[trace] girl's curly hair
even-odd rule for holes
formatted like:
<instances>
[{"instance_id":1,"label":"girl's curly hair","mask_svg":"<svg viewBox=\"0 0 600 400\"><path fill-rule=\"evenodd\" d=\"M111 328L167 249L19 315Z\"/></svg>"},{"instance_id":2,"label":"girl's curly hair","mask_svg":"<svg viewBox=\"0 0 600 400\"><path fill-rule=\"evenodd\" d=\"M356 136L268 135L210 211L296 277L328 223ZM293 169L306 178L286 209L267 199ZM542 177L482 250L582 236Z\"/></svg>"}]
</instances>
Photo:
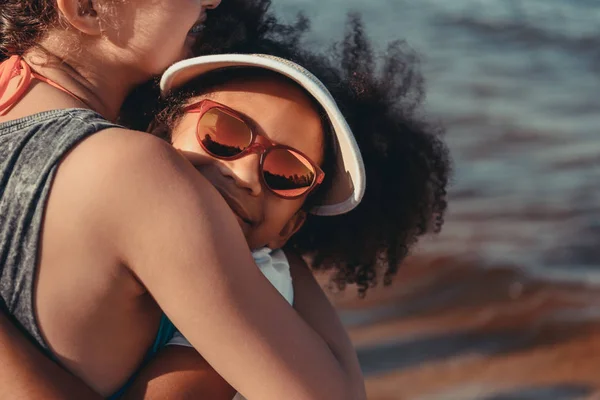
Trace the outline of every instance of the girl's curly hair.
<instances>
[{"instance_id":1,"label":"girl's curly hair","mask_svg":"<svg viewBox=\"0 0 600 400\"><path fill-rule=\"evenodd\" d=\"M344 40L325 54L307 51L301 42L309 27L309 20L301 16L291 25L282 24L269 10L270 0L229 0L212 12L195 53L264 53L288 59L302 65L318 77L331 92L351 127L363 157L367 176L367 189L362 202L356 209L344 215L331 217L309 215L303 228L289 240L288 246L308 259L313 269L334 271L333 282L341 291L348 284L356 284L361 296L382 277L385 284L389 284L399 266L419 237L429 231L440 232L446 209L446 190L451 170L448 150L441 138L443 129L426 121L421 114L424 89L416 55L401 41L391 43L384 54L378 56L372 48L359 15L349 14Z\"/></svg>"}]
</instances>

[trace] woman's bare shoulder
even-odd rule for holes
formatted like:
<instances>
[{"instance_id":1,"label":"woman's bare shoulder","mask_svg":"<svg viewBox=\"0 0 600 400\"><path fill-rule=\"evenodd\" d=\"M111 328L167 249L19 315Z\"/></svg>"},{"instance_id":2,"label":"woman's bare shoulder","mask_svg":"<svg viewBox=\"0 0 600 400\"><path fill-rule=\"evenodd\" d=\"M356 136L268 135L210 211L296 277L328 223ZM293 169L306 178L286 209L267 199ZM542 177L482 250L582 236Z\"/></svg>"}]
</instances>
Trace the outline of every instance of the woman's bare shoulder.
<instances>
[{"instance_id":1,"label":"woman's bare shoulder","mask_svg":"<svg viewBox=\"0 0 600 400\"><path fill-rule=\"evenodd\" d=\"M86 216L87 226L100 232L109 232L114 238L119 231L124 235L130 235L136 218L145 222L146 228L159 230L164 229L178 217L194 214L215 213L226 209L225 203L209 182L178 152L168 143L146 133L116 128L111 128L99 132L85 139L70 152L61 163L56 176L52 195L63 204L72 204L77 210L69 210ZM157 218L157 214L170 214L170 221L166 218Z\"/></svg>"},{"instance_id":2,"label":"woman's bare shoulder","mask_svg":"<svg viewBox=\"0 0 600 400\"><path fill-rule=\"evenodd\" d=\"M121 189L125 186L149 184L158 188L162 185L168 185L174 189L185 184L192 185L199 189L210 185L178 151L173 148L169 143L147 133L119 128L108 128L88 137L76 146L62 161L59 172L72 178L79 184L85 186L90 190L108 193ZM200 190L197 194L201 196L206 191Z\"/></svg>"}]
</instances>

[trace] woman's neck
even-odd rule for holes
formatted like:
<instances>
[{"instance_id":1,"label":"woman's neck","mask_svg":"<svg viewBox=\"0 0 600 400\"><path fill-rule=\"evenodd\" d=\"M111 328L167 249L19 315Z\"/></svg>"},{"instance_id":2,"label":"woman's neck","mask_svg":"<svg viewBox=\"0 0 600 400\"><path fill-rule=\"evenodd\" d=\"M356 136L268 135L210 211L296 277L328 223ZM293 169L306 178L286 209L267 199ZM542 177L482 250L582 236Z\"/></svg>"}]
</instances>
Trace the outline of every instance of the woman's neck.
<instances>
[{"instance_id":1,"label":"woman's neck","mask_svg":"<svg viewBox=\"0 0 600 400\"><path fill-rule=\"evenodd\" d=\"M111 121L115 121L126 96L138 82L131 75L127 73L126 68L116 68L99 60L95 60L89 57L81 57L77 61L71 58L67 61L62 57L45 50L35 49L26 53L23 57L35 72L53 81L73 94L87 106Z\"/></svg>"}]
</instances>

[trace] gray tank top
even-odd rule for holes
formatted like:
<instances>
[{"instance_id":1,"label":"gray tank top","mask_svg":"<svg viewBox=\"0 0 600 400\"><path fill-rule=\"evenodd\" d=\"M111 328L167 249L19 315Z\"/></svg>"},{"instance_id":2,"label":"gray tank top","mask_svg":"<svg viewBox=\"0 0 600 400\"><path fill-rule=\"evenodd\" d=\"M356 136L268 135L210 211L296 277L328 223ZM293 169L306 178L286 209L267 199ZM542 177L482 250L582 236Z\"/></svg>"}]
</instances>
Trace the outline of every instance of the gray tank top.
<instances>
[{"instance_id":1,"label":"gray tank top","mask_svg":"<svg viewBox=\"0 0 600 400\"><path fill-rule=\"evenodd\" d=\"M37 342L44 349L48 349L38 327L34 309L34 281L37 265L41 230L46 202L58 164L67 152L83 139L99 131L118 126L109 122L101 116L93 111L81 109L69 109L48 111L0 124L0 301L8 312Z\"/></svg>"}]
</instances>

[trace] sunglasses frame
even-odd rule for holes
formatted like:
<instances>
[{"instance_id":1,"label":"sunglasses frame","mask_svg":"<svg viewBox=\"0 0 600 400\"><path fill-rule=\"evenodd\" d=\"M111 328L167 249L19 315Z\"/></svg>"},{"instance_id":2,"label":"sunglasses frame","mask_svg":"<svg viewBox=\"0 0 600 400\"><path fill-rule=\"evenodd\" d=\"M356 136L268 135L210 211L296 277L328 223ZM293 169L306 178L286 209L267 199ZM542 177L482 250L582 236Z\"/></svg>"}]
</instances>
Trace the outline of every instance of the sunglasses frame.
<instances>
[{"instance_id":1,"label":"sunglasses frame","mask_svg":"<svg viewBox=\"0 0 600 400\"><path fill-rule=\"evenodd\" d=\"M255 131L253 123L246 117L242 114L222 104L206 99L188 105L183 109L184 113L192 113L199 114L195 134L197 140L200 145L210 156L221 160L232 161L253 153L260 154L259 171L261 182L268 190L276 196L284 199L293 200L309 195L313 191L323 182L325 175L324 171L312 160L302 152L292 147L279 144L260 134ZM264 175L264 162L267 154L275 149L284 149L296 153L305 159L315 171L315 176L311 185L305 192L299 195L291 196L285 196L278 193L267 184ZM230 157L225 157L217 155L208 150L200 138L200 123L203 116L212 109L217 109L234 118L243 122L248 128L251 134L251 139L248 146L238 154ZM259 135L268 145L255 142Z\"/></svg>"}]
</instances>

